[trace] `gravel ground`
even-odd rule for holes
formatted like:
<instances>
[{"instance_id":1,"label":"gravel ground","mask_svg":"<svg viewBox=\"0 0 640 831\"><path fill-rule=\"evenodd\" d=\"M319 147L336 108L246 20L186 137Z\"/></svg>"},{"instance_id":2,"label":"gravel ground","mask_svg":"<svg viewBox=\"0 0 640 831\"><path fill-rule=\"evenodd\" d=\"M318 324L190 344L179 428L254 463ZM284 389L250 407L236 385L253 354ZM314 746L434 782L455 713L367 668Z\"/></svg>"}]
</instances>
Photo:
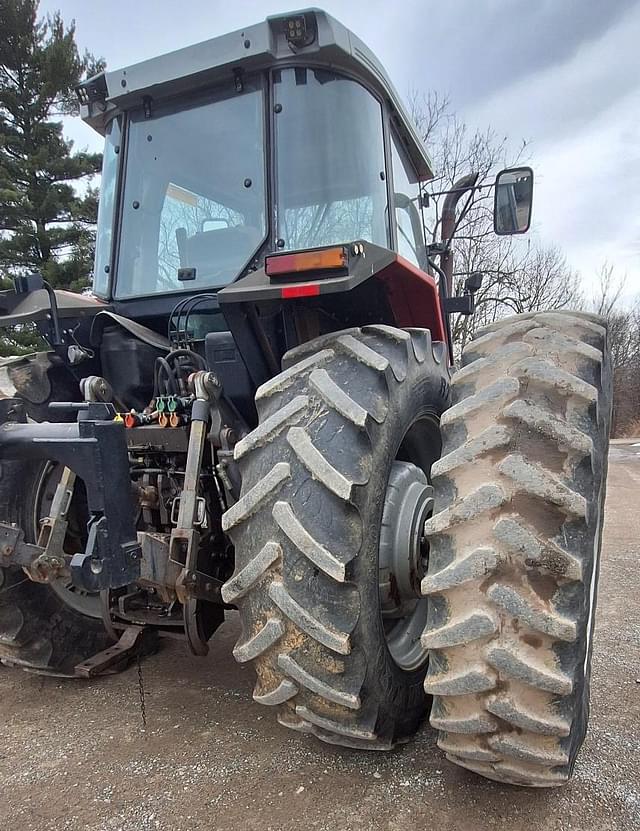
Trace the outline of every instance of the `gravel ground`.
<instances>
[{"instance_id":1,"label":"gravel ground","mask_svg":"<svg viewBox=\"0 0 640 831\"><path fill-rule=\"evenodd\" d=\"M239 628L234 614L218 632L207 659L196 659L175 641L143 665L148 729L142 730L136 667L110 678L88 682L64 681L0 668L0 783L0 827L14 831L80 829L87 831L186 831L193 829L304 829L322 831L437 827L438 831L531 830L540 831L640 829L640 579L637 568L640 544L640 447L629 443L612 447L593 675L591 726L571 784L560 790L530 791L494 784L451 766L436 749L434 734L426 724L414 742L388 754L337 750L279 727L268 710L251 702L252 670L236 665L230 652Z\"/></svg>"}]
</instances>

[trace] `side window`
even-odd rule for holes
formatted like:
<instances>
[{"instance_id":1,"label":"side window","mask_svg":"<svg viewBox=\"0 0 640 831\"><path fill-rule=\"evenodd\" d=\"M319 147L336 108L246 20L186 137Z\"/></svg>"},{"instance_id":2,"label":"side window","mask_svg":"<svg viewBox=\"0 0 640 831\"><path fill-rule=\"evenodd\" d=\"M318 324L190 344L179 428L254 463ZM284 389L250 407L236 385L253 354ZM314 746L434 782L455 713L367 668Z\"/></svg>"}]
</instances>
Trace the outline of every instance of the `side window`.
<instances>
[{"instance_id":1,"label":"side window","mask_svg":"<svg viewBox=\"0 0 640 831\"><path fill-rule=\"evenodd\" d=\"M275 123L277 162L277 233L282 248L303 249L362 239L387 247L389 234L382 112L381 105L366 89L354 81L329 71L297 67L275 71L273 77L275 98L279 108Z\"/></svg>"},{"instance_id":2,"label":"side window","mask_svg":"<svg viewBox=\"0 0 640 831\"><path fill-rule=\"evenodd\" d=\"M416 174L404 150L395 135L392 135L392 157L394 192L393 197L394 214L397 233L397 248L400 255L418 267L424 268L424 241L421 215L419 205L419 185Z\"/></svg>"},{"instance_id":3,"label":"side window","mask_svg":"<svg viewBox=\"0 0 640 831\"><path fill-rule=\"evenodd\" d=\"M104 147L97 226L93 284L93 292L99 296L106 297L108 293L109 281L108 273L110 268L112 246L115 199L118 176L118 166L121 138L121 128L119 119L114 119L109 126Z\"/></svg>"}]
</instances>

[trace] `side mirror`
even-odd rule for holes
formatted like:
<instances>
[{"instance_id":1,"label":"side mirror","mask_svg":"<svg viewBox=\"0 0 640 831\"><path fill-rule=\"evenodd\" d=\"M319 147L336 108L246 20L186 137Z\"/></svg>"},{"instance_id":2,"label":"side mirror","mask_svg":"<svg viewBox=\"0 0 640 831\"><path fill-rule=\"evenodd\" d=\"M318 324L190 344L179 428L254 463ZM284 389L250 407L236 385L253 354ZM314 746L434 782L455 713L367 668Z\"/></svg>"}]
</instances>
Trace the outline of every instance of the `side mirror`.
<instances>
[{"instance_id":1,"label":"side mirror","mask_svg":"<svg viewBox=\"0 0 640 831\"><path fill-rule=\"evenodd\" d=\"M472 272L467 278L464 283L465 294L474 294L481 288L484 276L482 272Z\"/></svg>"},{"instance_id":2,"label":"side mirror","mask_svg":"<svg viewBox=\"0 0 640 831\"><path fill-rule=\"evenodd\" d=\"M467 316L472 315L475 311L475 294L481 287L484 275L480 272L473 272L466 278L464 286L464 294L461 296L448 297L444 298L444 309L446 313L456 313Z\"/></svg>"},{"instance_id":3,"label":"side mirror","mask_svg":"<svg viewBox=\"0 0 640 831\"><path fill-rule=\"evenodd\" d=\"M532 208L533 184L533 170L529 167L503 169L496 177L494 195L494 232L499 235L509 235L525 233L530 227Z\"/></svg>"}]
</instances>

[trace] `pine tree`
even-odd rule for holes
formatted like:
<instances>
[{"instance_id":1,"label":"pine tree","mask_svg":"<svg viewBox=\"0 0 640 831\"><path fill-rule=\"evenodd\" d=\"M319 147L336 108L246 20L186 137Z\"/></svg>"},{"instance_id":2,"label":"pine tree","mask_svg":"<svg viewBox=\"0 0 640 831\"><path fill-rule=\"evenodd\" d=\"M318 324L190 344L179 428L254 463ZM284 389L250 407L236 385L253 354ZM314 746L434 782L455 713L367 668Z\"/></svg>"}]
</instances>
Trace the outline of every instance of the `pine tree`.
<instances>
[{"instance_id":1,"label":"pine tree","mask_svg":"<svg viewBox=\"0 0 640 831\"><path fill-rule=\"evenodd\" d=\"M39 0L0 0L1 33L0 38L0 276L5 280L14 275L38 271L55 287L79 290L90 284L98 192L90 186L90 178L100 171L101 154L73 151L73 143L64 138L60 118L78 112L74 88L83 79L101 70L104 64L86 52L81 57L75 39L75 22L66 27L59 12L43 20L38 17Z\"/></svg>"}]
</instances>

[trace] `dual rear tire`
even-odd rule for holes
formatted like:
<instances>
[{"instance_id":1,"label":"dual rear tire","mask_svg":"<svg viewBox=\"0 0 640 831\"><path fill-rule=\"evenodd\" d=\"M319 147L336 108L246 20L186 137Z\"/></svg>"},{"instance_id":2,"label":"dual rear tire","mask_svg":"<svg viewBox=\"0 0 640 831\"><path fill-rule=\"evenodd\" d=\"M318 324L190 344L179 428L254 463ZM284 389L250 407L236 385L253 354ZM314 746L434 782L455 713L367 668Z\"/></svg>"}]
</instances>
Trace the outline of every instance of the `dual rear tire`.
<instances>
[{"instance_id":1,"label":"dual rear tire","mask_svg":"<svg viewBox=\"0 0 640 831\"><path fill-rule=\"evenodd\" d=\"M439 732L438 743L451 761L492 779L512 784L538 787L559 786L569 779L586 731L589 713L589 682L603 517L612 393L612 377L605 326L596 316L557 312L520 315L481 330L464 351L462 366L453 379L453 405L443 417L444 457L433 466L437 512L427 523L431 549L429 571L422 588L429 598L429 618L422 644L432 651L425 689L434 696L430 722Z\"/></svg>"},{"instance_id":2,"label":"dual rear tire","mask_svg":"<svg viewBox=\"0 0 640 831\"><path fill-rule=\"evenodd\" d=\"M286 354L283 372L257 390L259 426L235 446L242 475L242 497L223 516L223 526L236 547L236 571L223 588L223 599L241 610L242 635L233 652L238 661L253 663L257 676L254 699L275 709L280 723L337 745L383 750L409 738L420 725L432 695L431 723L439 732L438 743L452 762L501 782L538 787L561 785L570 777L588 723L590 666L605 488L612 378L605 327L595 316L539 312L511 318L482 330L464 351L461 369L453 376L453 407L445 351L426 331L374 326L327 335ZM74 665L109 645L100 621L81 613L48 586L32 583L17 569L1 569L0 578L0 660L42 672L70 675ZM0 500L6 517L29 531L37 519L39 466L5 462L0 479Z\"/></svg>"},{"instance_id":3,"label":"dual rear tire","mask_svg":"<svg viewBox=\"0 0 640 831\"><path fill-rule=\"evenodd\" d=\"M569 779L588 721L589 674L603 510L611 400L611 374L604 326L595 316L543 313L517 316L482 330L465 350L461 369L453 378L453 407L449 408L449 376L442 344L431 344L429 333L376 326L324 336L285 355L284 371L257 391L260 425L235 448L243 479L241 499L224 514L223 525L236 547L236 571L223 590L224 600L239 607L243 633L233 653L240 662L252 661L258 676L253 698L275 708L280 723L332 743L367 749L387 749L417 730L432 695L431 723L439 732L438 742L452 762L499 781L528 786L555 786ZM417 574L422 577L423 602L409 595ZM415 529L426 520L429 547ZM436 487L435 512L431 517L431 476ZM419 641L415 625L421 614L425 629ZM394 653L394 639L405 646Z\"/></svg>"}]
</instances>

